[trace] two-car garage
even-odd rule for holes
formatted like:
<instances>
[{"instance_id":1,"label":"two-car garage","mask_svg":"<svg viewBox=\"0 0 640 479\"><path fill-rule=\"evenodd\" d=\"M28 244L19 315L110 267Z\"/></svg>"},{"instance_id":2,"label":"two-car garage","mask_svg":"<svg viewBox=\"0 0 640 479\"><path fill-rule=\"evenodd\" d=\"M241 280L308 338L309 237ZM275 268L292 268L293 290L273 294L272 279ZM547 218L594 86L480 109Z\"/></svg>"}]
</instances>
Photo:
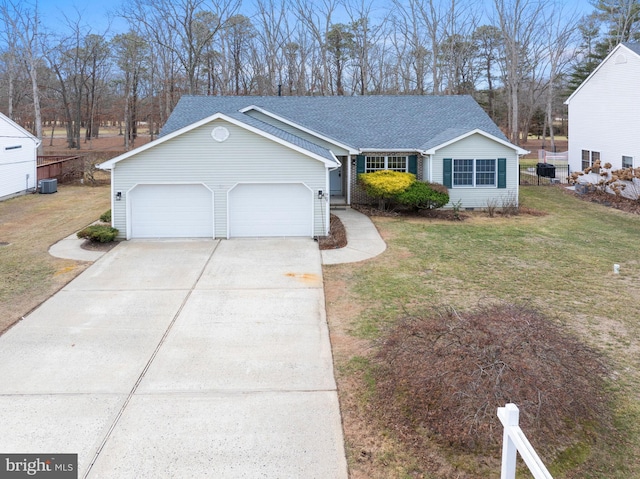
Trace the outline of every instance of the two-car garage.
<instances>
[{"instance_id":1,"label":"two-car garage","mask_svg":"<svg viewBox=\"0 0 640 479\"><path fill-rule=\"evenodd\" d=\"M212 190L200 182L199 184L137 184L128 193L129 218L128 229L130 238L165 238L206 237L211 238L216 236L214 225L216 204ZM239 183L232 186L226 193L227 237L313 236L313 191L304 183Z\"/></svg>"},{"instance_id":2,"label":"two-car garage","mask_svg":"<svg viewBox=\"0 0 640 479\"><path fill-rule=\"evenodd\" d=\"M328 235L329 219L329 204L325 195L329 188L329 171L341 164L330 150L316 145L253 119L218 113L101 164L99 168L112 170L112 222L122 239L148 238L316 237Z\"/></svg>"}]
</instances>

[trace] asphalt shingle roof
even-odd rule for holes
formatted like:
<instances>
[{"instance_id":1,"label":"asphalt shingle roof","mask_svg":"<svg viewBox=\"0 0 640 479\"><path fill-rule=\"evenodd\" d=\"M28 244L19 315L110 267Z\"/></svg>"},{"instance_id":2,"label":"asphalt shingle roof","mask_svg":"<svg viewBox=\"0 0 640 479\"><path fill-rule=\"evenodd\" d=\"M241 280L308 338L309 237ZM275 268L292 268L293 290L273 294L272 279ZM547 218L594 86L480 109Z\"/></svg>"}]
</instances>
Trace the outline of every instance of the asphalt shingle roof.
<instances>
[{"instance_id":1,"label":"asphalt shingle roof","mask_svg":"<svg viewBox=\"0 0 640 479\"><path fill-rule=\"evenodd\" d=\"M261 130L264 132L281 139L315 154L336 163L336 159L328 149L319 146L311 142L259 120L243 113L236 112L226 115L247 125Z\"/></svg>"},{"instance_id":2,"label":"asphalt shingle roof","mask_svg":"<svg viewBox=\"0 0 640 479\"><path fill-rule=\"evenodd\" d=\"M635 53L640 56L640 43L636 43L626 42L627 43L623 43L623 45L631 50Z\"/></svg>"},{"instance_id":3,"label":"asphalt shingle roof","mask_svg":"<svg viewBox=\"0 0 640 479\"><path fill-rule=\"evenodd\" d=\"M377 96L328 97L251 97L183 96L162 130L163 136L219 112L239 118L249 116L238 111L250 106L256 106L323 135L329 138L357 149L378 149L382 150L407 149L423 150L436 146L472 130L478 129L506 141L506 137L471 96ZM263 130L268 125L261 121Z\"/></svg>"}]
</instances>

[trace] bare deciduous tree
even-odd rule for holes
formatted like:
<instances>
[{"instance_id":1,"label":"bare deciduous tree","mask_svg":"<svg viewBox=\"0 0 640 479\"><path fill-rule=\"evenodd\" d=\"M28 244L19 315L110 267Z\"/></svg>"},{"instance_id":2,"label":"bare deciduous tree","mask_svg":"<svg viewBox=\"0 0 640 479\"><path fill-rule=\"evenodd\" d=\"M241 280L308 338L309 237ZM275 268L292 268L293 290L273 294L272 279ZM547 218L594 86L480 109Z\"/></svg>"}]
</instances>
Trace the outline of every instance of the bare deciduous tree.
<instances>
[{"instance_id":1,"label":"bare deciduous tree","mask_svg":"<svg viewBox=\"0 0 640 479\"><path fill-rule=\"evenodd\" d=\"M240 5L239 0L215 0L209 3L204 0L135 0L124 6L120 14L134 25L139 25L146 35L161 47L169 52L181 65L187 78L188 94L196 94L197 70L203 63L203 56L206 49L215 36L224 26L226 21L235 14ZM204 11L212 15L203 15Z\"/></svg>"},{"instance_id":2,"label":"bare deciduous tree","mask_svg":"<svg viewBox=\"0 0 640 479\"><path fill-rule=\"evenodd\" d=\"M39 87L38 82L38 69L42 62L42 50L44 41L40 28L39 12L36 4L32 6L24 2L14 2L10 0L4 0L0 5L0 11L9 41L16 42L15 48L27 66L32 87L32 97L34 112L34 127L36 137L40 139L43 137ZM39 148L39 153L42 154L42 143Z\"/></svg>"},{"instance_id":3,"label":"bare deciduous tree","mask_svg":"<svg viewBox=\"0 0 640 479\"><path fill-rule=\"evenodd\" d=\"M527 64L531 49L535 48L534 37L540 30L540 23L544 9L551 8L549 0L494 0L495 12L495 24L499 26L502 33L505 54L504 58L505 84L507 89L509 113L508 118L509 139L515 144L520 144L519 96L531 64Z\"/></svg>"}]
</instances>

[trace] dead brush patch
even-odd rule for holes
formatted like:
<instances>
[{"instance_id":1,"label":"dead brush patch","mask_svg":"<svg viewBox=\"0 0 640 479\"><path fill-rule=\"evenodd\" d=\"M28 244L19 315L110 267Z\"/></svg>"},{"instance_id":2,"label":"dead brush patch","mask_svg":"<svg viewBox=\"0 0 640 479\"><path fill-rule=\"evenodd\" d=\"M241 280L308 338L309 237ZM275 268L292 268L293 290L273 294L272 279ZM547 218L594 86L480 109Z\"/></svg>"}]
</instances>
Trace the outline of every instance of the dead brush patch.
<instances>
[{"instance_id":1,"label":"dead brush patch","mask_svg":"<svg viewBox=\"0 0 640 479\"><path fill-rule=\"evenodd\" d=\"M343 224L337 215L330 214L330 234L327 236L319 239L319 249L322 250L335 249L345 247L347 243L346 231Z\"/></svg>"},{"instance_id":2,"label":"dead brush patch","mask_svg":"<svg viewBox=\"0 0 640 479\"><path fill-rule=\"evenodd\" d=\"M426 441L435 441L444 446L452 446L466 453L476 452L478 462L485 455L497 457L501 441L502 427L496 416L496 408L511 402L516 403L520 409L521 426L542 457L553 459L564 450L578 443L591 443L609 430L612 422L605 380L610 371L601 356L537 312L520 306L503 305L482 307L470 313L459 313L452 309L404 317L380 340L373 362L376 388L369 406L372 413L396 433L405 446L417 450L424 448Z\"/></svg>"}]
</instances>

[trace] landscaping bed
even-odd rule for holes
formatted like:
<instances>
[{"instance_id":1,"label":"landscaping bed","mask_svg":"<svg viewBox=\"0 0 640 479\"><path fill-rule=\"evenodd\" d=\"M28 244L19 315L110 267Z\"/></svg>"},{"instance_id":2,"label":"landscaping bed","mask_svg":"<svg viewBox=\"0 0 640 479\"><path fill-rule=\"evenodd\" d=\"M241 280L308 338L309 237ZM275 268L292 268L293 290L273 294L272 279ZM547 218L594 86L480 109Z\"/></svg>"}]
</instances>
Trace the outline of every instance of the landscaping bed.
<instances>
[{"instance_id":1,"label":"landscaping bed","mask_svg":"<svg viewBox=\"0 0 640 479\"><path fill-rule=\"evenodd\" d=\"M346 231L339 217L331 213L330 218L330 233L328 236L319 238L319 246L320 250L325 250L341 248L347 245Z\"/></svg>"},{"instance_id":2,"label":"landscaping bed","mask_svg":"<svg viewBox=\"0 0 640 479\"><path fill-rule=\"evenodd\" d=\"M595 203L608 207L614 208L631 214L640 215L640 201L631 199L601 191L593 191L581 194L575 192L575 191L564 188L566 192L584 201Z\"/></svg>"}]
</instances>

